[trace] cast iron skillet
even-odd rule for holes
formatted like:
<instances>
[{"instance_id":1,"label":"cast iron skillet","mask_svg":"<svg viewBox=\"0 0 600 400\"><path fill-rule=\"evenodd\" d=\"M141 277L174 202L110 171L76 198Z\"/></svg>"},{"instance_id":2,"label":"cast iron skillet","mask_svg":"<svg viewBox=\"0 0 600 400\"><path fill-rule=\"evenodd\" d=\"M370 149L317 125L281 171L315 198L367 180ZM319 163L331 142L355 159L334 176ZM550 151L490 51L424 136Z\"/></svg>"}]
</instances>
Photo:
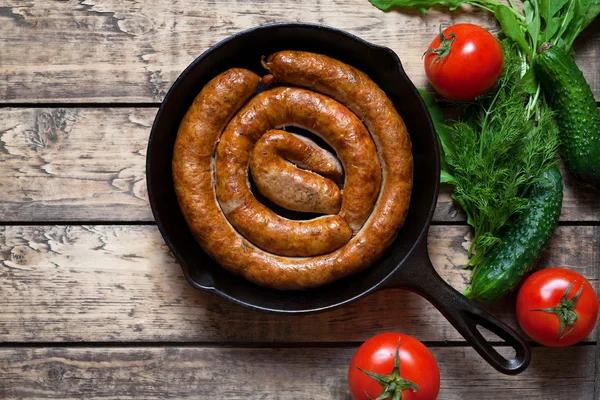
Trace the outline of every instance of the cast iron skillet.
<instances>
[{"instance_id":1,"label":"cast iron skillet","mask_svg":"<svg viewBox=\"0 0 600 400\"><path fill-rule=\"evenodd\" d=\"M377 290L393 287L401 287L415 292L427 298L452 324L485 360L502 373L515 374L522 372L530 362L530 350L526 342L512 329L483 309L467 299L444 282L434 270L427 252L427 232L437 201L440 169L437 139L429 115L414 86L406 75L396 54L388 48L373 45L345 32L325 26L295 23L262 26L239 33L217 44L198 57L178 78L166 96L155 119L149 141L146 166L149 199L157 225L167 244L181 265L186 278L193 287L218 294L241 305L269 312L296 314L327 310L347 304ZM407 219L394 242L381 259L366 271L314 290L293 292L279 291L258 286L228 272L207 256L193 238L179 210L171 175L171 163L174 143L179 123L195 97L208 80L230 67L243 67L262 75L266 72L260 65L261 57L283 49L305 50L325 54L352 65L368 74L389 96L404 119L412 139L414 159L414 187ZM505 359L484 338L477 329L478 324L492 331L516 350L515 359Z\"/></svg>"}]
</instances>

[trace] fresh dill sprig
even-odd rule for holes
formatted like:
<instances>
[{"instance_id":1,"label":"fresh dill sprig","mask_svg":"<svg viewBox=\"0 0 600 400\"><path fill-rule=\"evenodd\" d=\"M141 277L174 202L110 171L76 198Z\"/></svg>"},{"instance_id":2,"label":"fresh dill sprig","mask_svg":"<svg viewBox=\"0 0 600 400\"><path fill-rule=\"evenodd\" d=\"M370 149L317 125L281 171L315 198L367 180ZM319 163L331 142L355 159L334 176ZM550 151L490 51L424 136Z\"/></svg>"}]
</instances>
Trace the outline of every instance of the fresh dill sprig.
<instances>
[{"instance_id":1,"label":"fresh dill sprig","mask_svg":"<svg viewBox=\"0 0 600 400\"><path fill-rule=\"evenodd\" d=\"M521 85L522 63L515 45L505 39L502 43L504 55L504 70L496 86L491 92L468 103L451 103L454 108L459 107L463 113L460 119L446 124L436 120L436 127L442 150L442 181L454 186L452 197L466 213L467 221L474 229L474 238L468 253L469 260L466 266L477 266L487 252L500 241L502 232L510 223L511 217L526 205L528 189L543 172L556 162L558 143L558 133L552 118L553 114L547 106L539 104L536 119L530 118L526 108L530 96Z\"/></svg>"}]
</instances>

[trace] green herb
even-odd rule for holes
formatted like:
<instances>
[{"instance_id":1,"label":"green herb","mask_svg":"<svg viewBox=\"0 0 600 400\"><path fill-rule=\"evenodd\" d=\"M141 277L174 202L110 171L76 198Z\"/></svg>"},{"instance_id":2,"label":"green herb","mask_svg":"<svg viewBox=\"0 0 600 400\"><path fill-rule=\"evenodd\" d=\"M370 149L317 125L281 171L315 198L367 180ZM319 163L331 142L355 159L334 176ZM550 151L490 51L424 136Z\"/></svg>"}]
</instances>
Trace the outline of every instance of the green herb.
<instances>
[{"instance_id":1,"label":"green herb","mask_svg":"<svg viewBox=\"0 0 600 400\"><path fill-rule=\"evenodd\" d=\"M453 103L452 107L460 107L463 112L462 119L445 124L443 112L431 97L424 94L433 119L440 143L441 163L441 180L454 186L452 197L466 213L468 222L474 229L474 238L470 249L468 267L477 265L490 248L499 242L502 229L507 226L510 218L525 205L529 188L545 170L555 163L558 144L557 130L552 120L552 112L546 107L542 108L536 124L530 118L526 112L527 94L521 83L521 63L516 47L505 40L502 44L505 59L503 72L494 90L470 103Z\"/></svg>"},{"instance_id":2,"label":"green herb","mask_svg":"<svg viewBox=\"0 0 600 400\"><path fill-rule=\"evenodd\" d=\"M469 3L468 1L462 0L369 0L374 6L382 10L386 11L394 7L414 8L424 13L430 8L438 4L447 7L451 12L464 3Z\"/></svg>"},{"instance_id":3,"label":"green herb","mask_svg":"<svg viewBox=\"0 0 600 400\"><path fill-rule=\"evenodd\" d=\"M440 109L433 98L425 98L433 118L439 139L442 156L441 163L441 181L454 186L453 197L465 211L468 223L474 228L474 239L470 249L468 266L477 266L488 251L500 240L499 236L509 225L512 216L525 205L528 188L555 160L558 144L558 133L553 121L553 115L545 101L540 84L533 73L532 64L539 46L547 42L571 52L574 40L600 13L600 0L523 0L521 10L510 0L506 5L493 0L368 0L383 11L395 7L414 8L424 13L433 6L443 6L452 11L464 4L483 9L493 14L501 26L500 38L504 38L505 68L495 89L473 102L465 104L455 103L451 105L464 108L464 117L447 124Z\"/></svg>"}]
</instances>

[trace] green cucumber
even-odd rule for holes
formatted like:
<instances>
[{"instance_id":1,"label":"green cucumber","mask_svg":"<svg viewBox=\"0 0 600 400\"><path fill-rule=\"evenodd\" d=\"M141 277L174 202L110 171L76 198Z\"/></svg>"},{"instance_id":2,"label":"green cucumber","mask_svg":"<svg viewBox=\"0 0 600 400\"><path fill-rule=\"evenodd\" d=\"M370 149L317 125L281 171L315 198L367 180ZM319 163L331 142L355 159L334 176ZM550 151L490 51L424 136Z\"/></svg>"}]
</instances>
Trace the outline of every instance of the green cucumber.
<instances>
[{"instance_id":1,"label":"green cucumber","mask_svg":"<svg viewBox=\"0 0 600 400\"><path fill-rule=\"evenodd\" d=\"M561 141L561 155L571 176L578 182L600 188L600 118L594 97L590 88L584 77L571 56L560 47L551 47L546 44L541 47L538 55L534 58L533 69L545 92L550 105L555 110Z\"/></svg>"},{"instance_id":2,"label":"green cucumber","mask_svg":"<svg viewBox=\"0 0 600 400\"><path fill-rule=\"evenodd\" d=\"M480 265L475 268L471 275L471 284L464 292L466 297L485 303L489 303L497 301L515 289L528 272L532 270L541 255L557 224L561 210L563 194L563 189L561 175L557 166L553 166L543 173L537 181L530 187L527 206L514 217L501 242L491 249Z\"/></svg>"}]
</instances>

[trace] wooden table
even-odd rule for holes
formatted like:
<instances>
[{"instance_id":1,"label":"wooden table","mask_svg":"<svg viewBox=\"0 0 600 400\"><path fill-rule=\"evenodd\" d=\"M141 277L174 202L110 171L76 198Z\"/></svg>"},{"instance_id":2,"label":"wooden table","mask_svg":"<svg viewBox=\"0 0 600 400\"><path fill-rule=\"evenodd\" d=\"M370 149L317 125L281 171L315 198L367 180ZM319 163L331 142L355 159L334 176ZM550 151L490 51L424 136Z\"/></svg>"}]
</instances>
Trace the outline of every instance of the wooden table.
<instances>
[{"instance_id":1,"label":"wooden table","mask_svg":"<svg viewBox=\"0 0 600 400\"><path fill-rule=\"evenodd\" d=\"M99 398L306 399L349 399L346 380L348 361L362 341L379 332L402 331L425 342L438 360L442 376L440 399L593 399L597 364L595 331L581 344L564 350L533 346L533 361L525 373L512 377L501 375L486 364L440 314L425 299L401 290L384 290L336 311L298 317L269 315L242 308L216 296L195 291L187 284L155 225L148 204L144 168L147 140L158 105L176 77L195 57L220 40L244 29L273 22L298 21L329 24L396 51L417 87L427 87L420 56L442 23L475 22L497 32L494 20L481 12L459 10L452 14L435 10L424 16L412 11L382 13L364 0L230 0L162 1L90 0L80 1L0 0L0 398ZM600 194L574 185L567 176L561 222L540 265L573 268L597 285L600 254ZM469 231L463 214L453 206L447 189L441 193L429 239L429 250L438 272L458 290L465 288L468 275L460 266L467 260L464 247ZM596 22L578 39L576 59L598 99L600 95L600 23ZM516 327L511 300L491 310Z\"/></svg>"}]
</instances>

